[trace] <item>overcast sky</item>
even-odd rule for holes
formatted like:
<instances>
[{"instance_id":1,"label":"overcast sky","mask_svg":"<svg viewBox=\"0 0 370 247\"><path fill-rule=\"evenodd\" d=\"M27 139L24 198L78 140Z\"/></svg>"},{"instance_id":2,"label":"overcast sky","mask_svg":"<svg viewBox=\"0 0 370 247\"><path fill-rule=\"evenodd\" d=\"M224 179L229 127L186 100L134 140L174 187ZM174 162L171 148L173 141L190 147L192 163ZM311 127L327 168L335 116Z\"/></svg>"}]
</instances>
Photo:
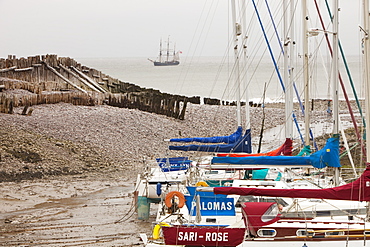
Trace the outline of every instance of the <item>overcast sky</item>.
<instances>
[{"instance_id":1,"label":"overcast sky","mask_svg":"<svg viewBox=\"0 0 370 247\"><path fill-rule=\"evenodd\" d=\"M191 55L196 48L201 56L223 56L228 41L229 23L229 0L223 0L0 0L0 57L6 57L10 54L23 57L40 54L54 54L76 58L93 57L156 57L158 52L160 38L166 39L170 35L171 40L176 41L176 48L183 51L183 55ZM358 53L358 43L359 35L358 26L361 20L359 16L359 1L341 0L340 4L341 10L341 39L347 53ZM272 5L278 1L270 0ZM327 15L326 9L322 11Z\"/></svg>"}]
</instances>

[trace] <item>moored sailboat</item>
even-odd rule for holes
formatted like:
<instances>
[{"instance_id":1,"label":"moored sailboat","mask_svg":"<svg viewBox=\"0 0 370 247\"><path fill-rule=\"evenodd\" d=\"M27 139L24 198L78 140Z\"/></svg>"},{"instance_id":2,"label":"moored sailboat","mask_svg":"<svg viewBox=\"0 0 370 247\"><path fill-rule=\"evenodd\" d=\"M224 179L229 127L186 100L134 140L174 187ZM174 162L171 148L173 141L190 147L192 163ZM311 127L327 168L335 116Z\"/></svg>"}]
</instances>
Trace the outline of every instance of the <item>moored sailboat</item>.
<instances>
[{"instance_id":1,"label":"moored sailboat","mask_svg":"<svg viewBox=\"0 0 370 247\"><path fill-rule=\"evenodd\" d=\"M227 246L223 241L230 232L235 229L235 239L245 238L241 243L233 242L233 246L256 246L261 244L275 246L287 245L322 246L332 243L354 246L361 246L366 245L367 238L370 234L366 204L370 199L370 169L368 166L360 178L353 182L345 185L326 189L297 189L277 188L278 181L254 181L254 185L248 181L240 182L230 181L232 186L210 187L197 188L199 194L193 193L191 200L195 206L186 209L178 208L175 215L169 216L165 214L156 219L164 221L166 217L170 219L163 228L163 238L153 242L147 242L147 246ZM220 194L234 199L233 215L220 215L221 206ZM215 201L209 202L202 200L201 193L212 193L207 195ZM215 210L215 205L219 205L212 215L205 215L200 211ZM368 22L368 3L364 5L366 22ZM332 206L331 210L322 206L327 202ZM294 216L291 210L295 207L299 208ZM237 233L236 229L245 227L245 231ZM288 198L294 201L289 204L284 203ZM195 216L185 212L191 209ZM367 53L369 49L368 45L364 47ZM369 29L369 25L364 25L365 30ZM334 68L334 78L338 74ZM272 200L267 204L262 200ZM204 237L213 235L214 239ZM368 100L366 109L370 109ZM366 80L367 89L370 83ZM214 230L204 230L205 227ZM174 203L178 199L172 198ZM219 157L220 161L225 157Z\"/></svg>"}]
</instances>

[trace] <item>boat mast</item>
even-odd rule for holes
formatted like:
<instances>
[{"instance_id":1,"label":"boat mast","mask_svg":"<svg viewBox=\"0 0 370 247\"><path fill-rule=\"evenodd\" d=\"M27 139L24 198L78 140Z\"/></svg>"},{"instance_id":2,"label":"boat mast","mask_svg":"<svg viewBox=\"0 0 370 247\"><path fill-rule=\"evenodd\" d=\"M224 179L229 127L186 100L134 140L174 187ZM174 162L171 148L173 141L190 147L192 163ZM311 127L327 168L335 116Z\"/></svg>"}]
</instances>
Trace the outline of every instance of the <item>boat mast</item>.
<instances>
[{"instance_id":1,"label":"boat mast","mask_svg":"<svg viewBox=\"0 0 370 247\"><path fill-rule=\"evenodd\" d=\"M176 48L176 43L174 43L173 56L172 61L178 60L176 58L175 60L176 54L175 55Z\"/></svg>"},{"instance_id":2,"label":"boat mast","mask_svg":"<svg viewBox=\"0 0 370 247\"><path fill-rule=\"evenodd\" d=\"M166 54L167 58L166 60L168 63L169 59L169 38L168 36L167 46L167 50Z\"/></svg>"},{"instance_id":3,"label":"boat mast","mask_svg":"<svg viewBox=\"0 0 370 247\"><path fill-rule=\"evenodd\" d=\"M238 126L241 126L241 107L240 80L239 62L238 45L238 37L241 33L240 32L240 26L236 21L236 11L235 0L231 0L232 10L232 18L233 30L234 46L235 66L235 70L234 70L236 81L236 91L237 111L236 113L237 117L237 122Z\"/></svg>"},{"instance_id":4,"label":"boat mast","mask_svg":"<svg viewBox=\"0 0 370 247\"><path fill-rule=\"evenodd\" d=\"M246 1L242 0L242 28L242 41L243 57L245 70L247 70L247 41L248 37L247 35L247 31L246 12L247 14L246 7ZM244 85L245 95L244 97L246 101L245 110L245 117L246 119L245 124L246 130L250 130L251 129L250 116L249 95L248 97L249 90L248 89L247 71L245 71L244 76Z\"/></svg>"},{"instance_id":5,"label":"boat mast","mask_svg":"<svg viewBox=\"0 0 370 247\"><path fill-rule=\"evenodd\" d=\"M338 32L339 18L338 0L333 0L334 11L333 20L333 57L332 76L332 80L333 108L333 134L337 135L339 132L339 117L338 94L338 89L339 85L338 76ZM334 176L334 185L337 186L339 185L339 167L337 167L333 169L335 173Z\"/></svg>"},{"instance_id":6,"label":"boat mast","mask_svg":"<svg viewBox=\"0 0 370 247\"><path fill-rule=\"evenodd\" d=\"M364 80L366 93L365 96L365 102L366 108L365 106L366 118L367 121L366 126L366 141L370 140L370 128L369 124L370 114L370 98L369 100L370 94L370 73L369 69L370 63L370 53L369 49L370 49L369 33L370 29L369 10L369 0L363 0L363 6L364 24L363 31L365 32L363 41L364 43ZM370 149L369 145L367 145L366 152L366 160L367 166L370 162Z\"/></svg>"},{"instance_id":7,"label":"boat mast","mask_svg":"<svg viewBox=\"0 0 370 247\"><path fill-rule=\"evenodd\" d=\"M160 64L162 61L162 38L160 41L160 47L159 60Z\"/></svg>"},{"instance_id":8,"label":"boat mast","mask_svg":"<svg viewBox=\"0 0 370 247\"><path fill-rule=\"evenodd\" d=\"M369 100L370 92L370 73L369 68L370 64L370 53L369 48L370 50L369 35L370 28L369 11L369 0L363 0L363 25L364 39L363 37L364 53L364 72L365 94L365 118L367 122L366 125L366 141L370 140L370 128L369 124L370 114L370 98ZM367 144L366 153L366 166L370 165L370 148ZM367 210L366 221L369 221L370 217L370 203L368 202L367 206L368 212Z\"/></svg>"},{"instance_id":9,"label":"boat mast","mask_svg":"<svg viewBox=\"0 0 370 247\"><path fill-rule=\"evenodd\" d=\"M309 100L309 83L308 64L308 60L309 56L308 51L308 23L307 6L307 2L306 0L302 0L302 9L303 31L303 63L304 85L304 110L305 132L305 146L310 145L310 137L309 133L310 123Z\"/></svg>"},{"instance_id":10,"label":"boat mast","mask_svg":"<svg viewBox=\"0 0 370 247\"><path fill-rule=\"evenodd\" d=\"M290 64L291 54L289 54L289 45L292 46L291 39L289 36L289 30L288 23L289 25L288 4L288 0L283 0L283 16L284 16L283 20L284 28L283 32L284 38L284 47L283 45L284 53L284 71L285 93L285 112L286 116L285 131L285 135L286 139L292 139L293 125L293 120L292 116L293 108L293 96L292 79L291 81L292 76L289 72ZM292 16L289 17L292 18Z\"/></svg>"}]
</instances>

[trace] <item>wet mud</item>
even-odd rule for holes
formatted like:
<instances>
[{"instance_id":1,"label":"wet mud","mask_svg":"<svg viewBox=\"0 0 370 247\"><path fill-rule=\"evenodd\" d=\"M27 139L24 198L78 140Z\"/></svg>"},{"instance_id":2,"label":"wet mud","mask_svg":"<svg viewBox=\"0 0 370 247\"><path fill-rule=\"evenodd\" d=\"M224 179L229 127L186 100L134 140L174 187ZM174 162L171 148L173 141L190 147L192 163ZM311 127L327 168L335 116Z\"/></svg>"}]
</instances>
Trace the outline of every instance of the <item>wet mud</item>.
<instances>
[{"instance_id":1,"label":"wet mud","mask_svg":"<svg viewBox=\"0 0 370 247\"><path fill-rule=\"evenodd\" d=\"M0 192L0 246L143 246L139 234L151 232L151 223L137 220L134 208L133 191L133 184L128 184L123 181L80 179L72 177L66 180L28 181L15 183L11 182L1 184Z\"/></svg>"}]
</instances>

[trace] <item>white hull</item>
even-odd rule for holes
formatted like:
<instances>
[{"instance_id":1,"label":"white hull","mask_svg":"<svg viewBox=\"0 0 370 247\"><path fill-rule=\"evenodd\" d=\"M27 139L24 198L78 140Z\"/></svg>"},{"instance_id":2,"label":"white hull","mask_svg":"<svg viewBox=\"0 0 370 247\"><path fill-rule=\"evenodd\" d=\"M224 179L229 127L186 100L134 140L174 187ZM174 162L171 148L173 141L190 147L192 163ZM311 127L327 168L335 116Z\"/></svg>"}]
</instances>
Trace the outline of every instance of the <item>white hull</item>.
<instances>
[{"instance_id":1,"label":"white hull","mask_svg":"<svg viewBox=\"0 0 370 247\"><path fill-rule=\"evenodd\" d=\"M262 247L260 246L267 247L274 247L278 246L287 247L299 247L304 246L304 244L308 247L351 247L370 246L370 240L366 241L362 240L344 241L304 241L304 240L297 242L299 241L282 241L276 242L278 241L265 240L263 241L257 240L253 241L246 241L244 242L240 245L237 247Z\"/></svg>"},{"instance_id":2,"label":"white hull","mask_svg":"<svg viewBox=\"0 0 370 247\"><path fill-rule=\"evenodd\" d=\"M280 242L268 240L261 241L259 240L252 241L246 241L236 247L278 247L276 246L283 247L301 247L306 245L308 247L357 247L370 246L370 240L366 240L344 241L298 241L300 242L294 241L278 241ZM165 245L159 244L151 243L144 246L149 247L185 247L185 245Z\"/></svg>"}]
</instances>

